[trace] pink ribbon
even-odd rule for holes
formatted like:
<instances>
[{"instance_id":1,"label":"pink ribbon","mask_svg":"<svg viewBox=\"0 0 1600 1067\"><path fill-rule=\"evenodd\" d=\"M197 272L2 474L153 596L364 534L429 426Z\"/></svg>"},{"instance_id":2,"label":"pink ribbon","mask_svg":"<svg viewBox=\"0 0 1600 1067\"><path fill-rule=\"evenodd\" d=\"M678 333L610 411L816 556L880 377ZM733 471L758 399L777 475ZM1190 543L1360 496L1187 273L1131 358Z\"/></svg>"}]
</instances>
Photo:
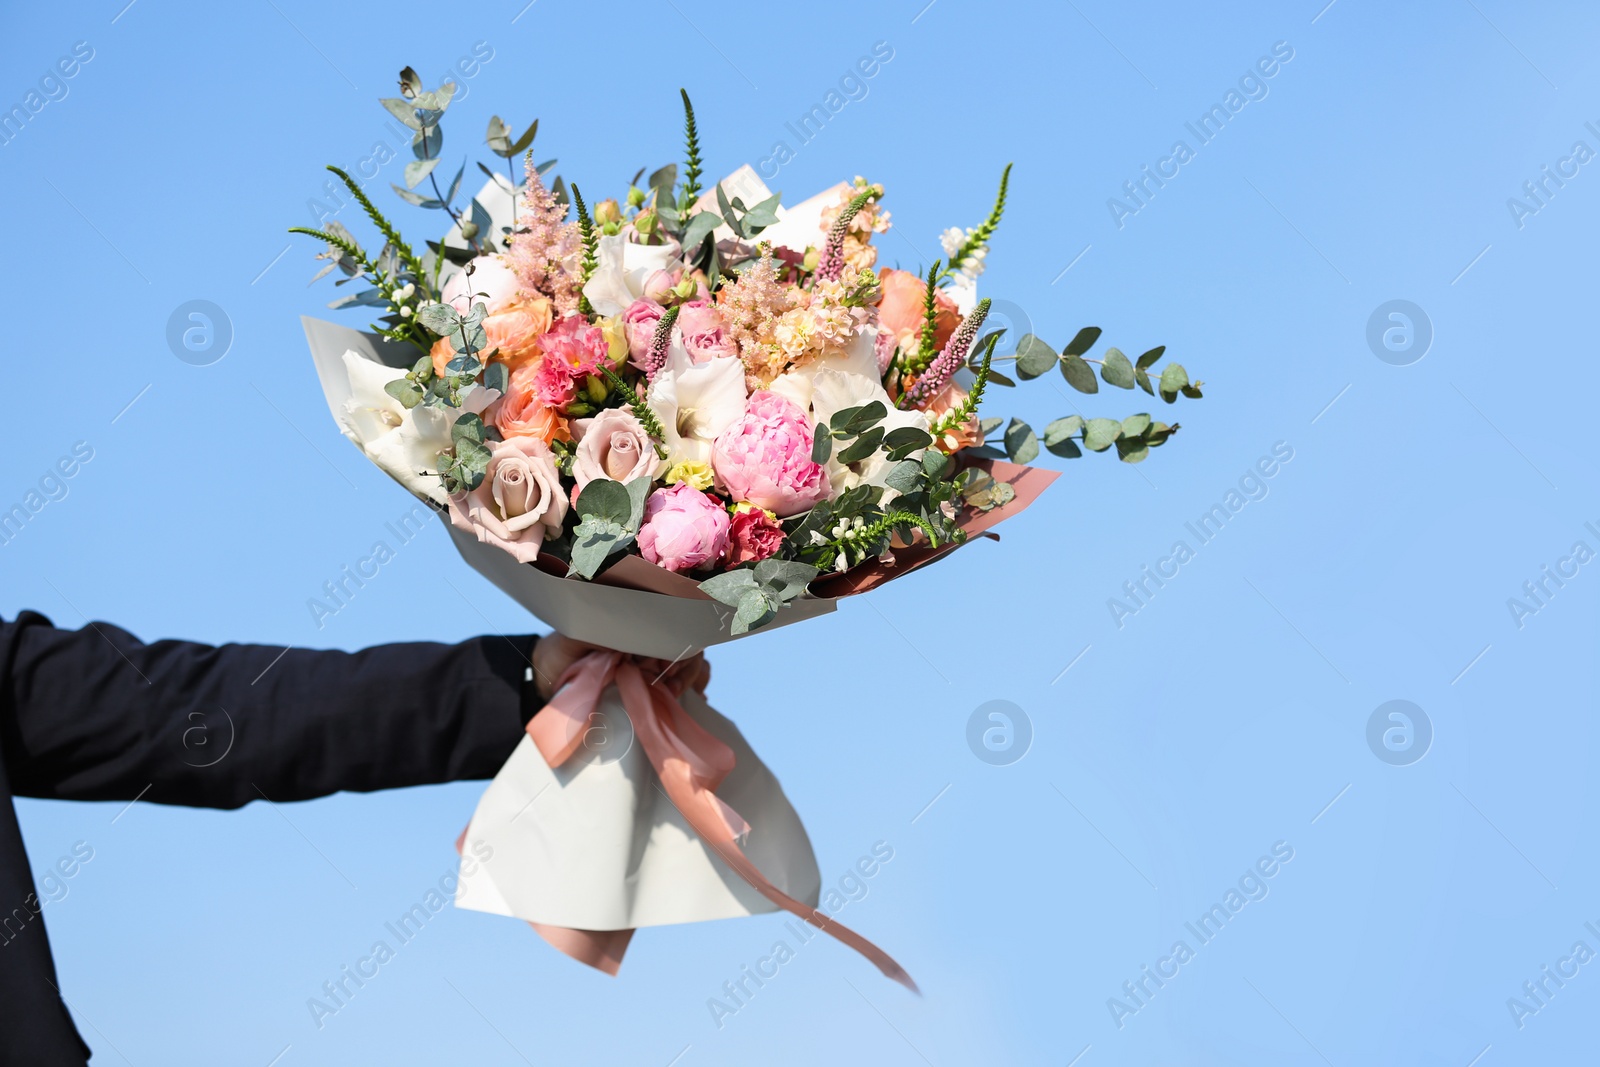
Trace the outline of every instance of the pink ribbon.
<instances>
[{"instance_id":1,"label":"pink ribbon","mask_svg":"<svg viewBox=\"0 0 1600 1067\"><path fill-rule=\"evenodd\" d=\"M731 869L768 900L861 953L885 975L918 993L917 985L893 958L856 932L782 892L746 857L738 842L750 826L714 792L736 765L733 751L691 717L677 700L687 687L702 692L710 672L703 659L673 664L599 649L580 657L561 675L555 697L528 723L527 733L552 769L563 764L578 751L605 688L615 684L638 739L669 797L691 827ZM538 934L559 951L614 976L634 930L594 931L530 923Z\"/></svg>"}]
</instances>

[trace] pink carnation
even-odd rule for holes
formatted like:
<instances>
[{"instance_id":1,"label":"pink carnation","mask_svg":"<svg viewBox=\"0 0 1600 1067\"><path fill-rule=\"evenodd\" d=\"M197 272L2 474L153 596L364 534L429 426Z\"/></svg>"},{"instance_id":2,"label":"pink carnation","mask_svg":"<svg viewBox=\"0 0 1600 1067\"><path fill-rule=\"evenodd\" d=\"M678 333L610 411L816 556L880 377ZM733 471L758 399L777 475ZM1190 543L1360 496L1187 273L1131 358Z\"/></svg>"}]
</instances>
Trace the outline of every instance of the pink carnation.
<instances>
[{"instance_id":1,"label":"pink carnation","mask_svg":"<svg viewBox=\"0 0 1600 1067\"><path fill-rule=\"evenodd\" d=\"M730 522L725 508L713 497L683 482L657 490L647 500L644 521L637 537L640 552L645 559L665 569L680 573L713 564L728 551Z\"/></svg>"},{"instance_id":2,"label":"pink carnation","mask_svg":"<svg viewBox=\"0 0 1600 1067\"><path fill-rule=\"evenodd\" d=\"M560 360L547 357L541 359L533 376L531 390L538 403L545 407L559 411L574 400L576 395L576 382L569 370Z\"/></svg>"},{"instance_id":3,"label":"pink carnation","mask_svg":"<svg viewBox=\"0 0 1600 1067\"><path fill-rule=\"evenodd\" d=\"M576 378L597 373L602 363L608 360L609 346L602 330L589 324L582 315L574 315L562 319L548 332L540 336L537 342L547 364L554 361L564 366L570 376Z\"/></svg>"},{"instance_id":4,"label":"pink carnation","mask_svg":"<svg viewBox=\"0 0 1600 1067\"><path fill-rule=\"evenodd\" d=\"M781 518L803 512L829 496L830 486L826 470L811 459L813 432L803 412L788 399L767 391L758 391L749 398L744 415L720 434L713 447L713 467L718 485L734 500L747 501L773 512Z\"/></svg>"},{"instance_id":5,"label":"pink carnation","mask_svg":"<svg viewBox=\"0 0 1600 1067\"><path fill-rule=\"evenodd\" d=\"M726 562L730 566L767 559L777 553L783 544L784 534L781 526L769 512L753 505L741 504L735 510L730 521L730 545Z\"/></svg>"}]
</instances>

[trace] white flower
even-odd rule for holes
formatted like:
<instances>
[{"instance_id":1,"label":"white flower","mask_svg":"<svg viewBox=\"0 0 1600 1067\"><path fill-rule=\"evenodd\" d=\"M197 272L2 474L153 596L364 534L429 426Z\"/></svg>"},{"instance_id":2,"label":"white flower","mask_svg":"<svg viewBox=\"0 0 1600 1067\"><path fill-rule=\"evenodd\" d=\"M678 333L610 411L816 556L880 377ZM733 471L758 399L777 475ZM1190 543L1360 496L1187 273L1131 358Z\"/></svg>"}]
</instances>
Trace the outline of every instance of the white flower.
<instances>
[{"instance_id":1,"label":"white flower","mask_svg":"<svg viewBox=\"0 0 1600 1067\"><path fill-rule=\"evenodd\" d=\"M645 283L657 270L664 270L673 262L679 251L676 244L652 246L630 242L625 234L599 237L597 244L597 265L583 291L596 312L603 316L617 315L642 296Z\"/></svg>"},{"instance_id":2,"label":"white flower","mask_svg":"<svg viewBox=\"0 0 1600 1067\"><path fill-rule=\"evenodd\" d=\"M711 463L713 441L727 428L744 415L746 401L745 370L741 360L730 357L718 357L695 364L679 344L675 344L665 365L650 385L647 400L663 426L663 443L668 450L670 464L690 461Z\"/></svg>"},{"instance_id":3,"label":"white flower","mask_svg":"<svg viewBox=\"0 0 1600 1067\"><path fill-rule=\"evenodd\" d=\"M462 412L480 413L499 396L498 391L475 387L463 392L461 409L425 408L420 405L408 411L383 389L388 382L404 377L406 372L362 357L353 352L345 352L344 361L352 393L339 416L344 435L364 451L370 460L415 494L445 505L447 498L436 472L438 455L451 447L451 425Z\"/></svg>"},{"instance_id":4,"label":"white flower","mask_svg":"<svg viewBox=\"0 0 1600 1067\"><path fill-rule=\"evenodd\" d=\"M960 248L966 239L969 231L964 231L958 227L951 227L941 233L940 241L946 256L953 256Z\"/></svg>"}]
</instances>

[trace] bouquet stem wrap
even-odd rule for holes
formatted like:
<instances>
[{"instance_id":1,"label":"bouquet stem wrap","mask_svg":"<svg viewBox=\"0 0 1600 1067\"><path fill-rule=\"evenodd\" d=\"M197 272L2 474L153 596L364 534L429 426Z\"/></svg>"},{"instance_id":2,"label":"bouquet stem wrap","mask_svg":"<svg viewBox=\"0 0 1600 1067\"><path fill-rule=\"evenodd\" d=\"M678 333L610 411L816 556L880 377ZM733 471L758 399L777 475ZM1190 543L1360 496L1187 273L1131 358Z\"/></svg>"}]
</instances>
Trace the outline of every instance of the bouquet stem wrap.
<instances>
[{"instance_id":1,"label":"bouquet stem wrap","mask_svg":"<svg viewBox=\"0 0 1600 1067\"><path fill-rule=\"evenodd\" d=\"M917 992L917 985L893 958L856 932L779 890L746 856L738 841L751 831L749 825L714 792L734 767L734 751L694 720L678 702L686 686L701 691L709 675L702 661L671 663L600 649L580 658L559 679L557 693L526 728L530 738L551 768L562 766L580 749L589 722L607 686L615 685L633 728L667 796L693 829L723 862L766 899L861 953L886 976ZM555 948L580 961L612 974L616 971L632 931L590 931L533 923L535 930Z\"/></svg>"}]
</instances>

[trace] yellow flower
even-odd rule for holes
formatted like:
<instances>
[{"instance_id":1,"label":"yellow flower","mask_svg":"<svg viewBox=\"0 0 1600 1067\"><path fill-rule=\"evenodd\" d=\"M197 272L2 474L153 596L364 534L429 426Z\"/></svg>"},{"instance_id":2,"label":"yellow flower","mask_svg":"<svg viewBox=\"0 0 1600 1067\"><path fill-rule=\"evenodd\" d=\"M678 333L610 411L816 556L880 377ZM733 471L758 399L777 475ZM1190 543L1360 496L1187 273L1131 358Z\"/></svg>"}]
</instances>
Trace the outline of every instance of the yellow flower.
<instances>
[{"instance_id":1,"label":"yellow flower","mask_svg":"<svg viewBox=\"0 0 1600 1067\"><path fill-rule=\"evenodd\" d=\"M663 479L666 484L670 485L683 482L700 491L710 490L714 481L714 475L710 464L703 461L682 461L670 467Z\"/></svg>"},{"instance_id":2,"label":"yellow flower","mask_svg":"<svg viewBox=\"0 0 1600 1067\"><path fill-rule=\"evenodd\" d=\"M623 325L621 315L600 318L596 323L608 343L608 357L613 364L619 366L626 361L629 355L628 339Z\"/></svg>"}]
</instances>

